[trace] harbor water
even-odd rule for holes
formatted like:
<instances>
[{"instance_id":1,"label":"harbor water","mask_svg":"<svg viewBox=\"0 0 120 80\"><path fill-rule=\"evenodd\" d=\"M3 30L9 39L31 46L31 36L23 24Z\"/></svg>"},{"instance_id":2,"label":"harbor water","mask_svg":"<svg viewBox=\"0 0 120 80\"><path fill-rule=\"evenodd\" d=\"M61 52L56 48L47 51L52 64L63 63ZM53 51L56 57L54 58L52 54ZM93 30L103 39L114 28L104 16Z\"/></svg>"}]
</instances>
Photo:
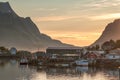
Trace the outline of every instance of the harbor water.
<instances>
[{"instance_id":1,"label":"harbor water","mask_svg":"<svg viewBox=\"0 0 120 80\"><path fill-rule=\"evenodd\" d=\"M55 68L51 67L46 67L36 66L20 65L19 64L18 60L10 59L0 59L0 80L120 80L120 70L118 68L112 69L97 68L81 67L80 66L65 68L53 67Z\"/></svg>"}]
</instances>

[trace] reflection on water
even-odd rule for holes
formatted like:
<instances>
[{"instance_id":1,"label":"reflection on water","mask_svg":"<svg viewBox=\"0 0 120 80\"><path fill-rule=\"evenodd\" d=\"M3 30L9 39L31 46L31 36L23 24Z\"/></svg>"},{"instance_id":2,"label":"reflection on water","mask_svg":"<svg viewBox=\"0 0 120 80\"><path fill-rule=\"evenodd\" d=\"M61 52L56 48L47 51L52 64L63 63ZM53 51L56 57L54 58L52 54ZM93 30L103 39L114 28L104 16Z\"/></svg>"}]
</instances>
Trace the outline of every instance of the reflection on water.
<instances>
[{"instance_id":1,"label":"reflection on water","mask_svg":"<svg viewBox=\"0 0 120 80\"><path fill-rule=\"evenodd\" d=\"M120 80L120 73L119 69L99 69L95 68L81 67L64 68L51 68L39 67L23 65L19 65L18 61L14 60L4 59L0 59L0 80Z\"/></svg>"},{"instance_id":2,"label":"reflection on water","mask_svg":"<svg viewBox=\"0 0 120 80\"><path fill-rule=\"evenodd\" d=\"M47 78L50 80L119 80L119 71L117 70L112 70L98 69L94 68L82 67L78 67L74 68L66 68L68 69L64 68L66 69L60 68L61 69L57 68L47 69L46 74L47 74Z\"/></svg>"}]
</instances>

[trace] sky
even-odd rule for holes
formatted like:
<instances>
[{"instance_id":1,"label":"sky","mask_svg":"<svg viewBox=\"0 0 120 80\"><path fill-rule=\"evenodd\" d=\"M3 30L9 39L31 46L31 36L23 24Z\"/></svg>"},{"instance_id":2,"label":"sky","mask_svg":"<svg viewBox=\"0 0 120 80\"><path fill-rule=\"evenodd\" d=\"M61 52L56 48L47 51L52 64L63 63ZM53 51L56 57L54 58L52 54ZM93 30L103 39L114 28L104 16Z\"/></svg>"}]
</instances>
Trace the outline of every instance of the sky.
<instances>
[{"instance_id":1,"label":"sky","mask_svg":"<svg viewBox=\"0 0 120 80\"><path fill-rule=\"evenodd\" d=\"M120 18L120 0L0 0L2 2L9 1L10 4L13 9L19 16L24 17L30 17L37 26L42 34L43 33L44 33L50 36L54 39L57 39L63 42L64 43L72 44L78 46L87 46L91 44L96 40L97 40L102 33L108 23L113 22L113 20Z\"/></svg>"}]
</instances>

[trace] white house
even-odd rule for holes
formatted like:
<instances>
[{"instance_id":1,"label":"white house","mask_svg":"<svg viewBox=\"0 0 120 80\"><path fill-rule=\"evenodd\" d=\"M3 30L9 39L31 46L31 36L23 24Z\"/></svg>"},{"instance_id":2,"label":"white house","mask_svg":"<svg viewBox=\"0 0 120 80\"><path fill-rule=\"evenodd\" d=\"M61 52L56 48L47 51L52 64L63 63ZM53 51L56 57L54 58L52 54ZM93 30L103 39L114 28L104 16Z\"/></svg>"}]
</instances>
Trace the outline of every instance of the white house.
<instances>
[{"instance_id":1,"label":"white house","mask_svg":"<svg viewBox=\"0 0 120 80\"><path fill-rule=\"evenodd\" d=\"M120 54L113 53L109 53L111 54L107 54L106 57L105 55L106 59L120 59Z\"/></svg>"},{"instance_id":2,"label":"white house","mask_svg":"<svg viewBox=\"0 0 120 80\"><path fill-rule=\"evenodd\" d=\"M120 49L114 49L116 50L112 50L109 52L110 53L106 55L105 58L108 59L120 59Z\"/></svg>"},{"instance_id":3,"label":"white house","mask_svg":"<svg viewBox=\"0 0 120 80\"><path fill-rule=\"evenodd\" d=\"M11 56L12 55L16 55L17 51L17 49L13 47L10 49Z\"/></svg>"}]
</instances>

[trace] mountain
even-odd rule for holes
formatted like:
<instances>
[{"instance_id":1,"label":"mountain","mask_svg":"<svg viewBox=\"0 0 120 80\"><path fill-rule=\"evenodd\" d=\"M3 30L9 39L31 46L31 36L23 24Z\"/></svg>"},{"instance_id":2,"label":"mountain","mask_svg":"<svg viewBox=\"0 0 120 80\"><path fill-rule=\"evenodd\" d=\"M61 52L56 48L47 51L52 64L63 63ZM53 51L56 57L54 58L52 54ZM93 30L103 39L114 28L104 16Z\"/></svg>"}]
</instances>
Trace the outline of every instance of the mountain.
<instances>
[{"instance_id":1,"label":"mountain","mask_svg":"<svg viewBox=\"0 0 120 80\"><path fill-rule=\"evenodd\" d=\"M120 39L120 19L117 19L115 20L111 23L108 24L102 34L99 38L99 39L95 41L92 45L95 45L100 44L101 45L103 43L112 39L112 40L116 40Z\"/></svg>"},{"instance_id":2,"label":"mountain","mask_svg":"<svg viewBox=\"0 0 120 80\"><path fill-rule=\"evenodd\" d=\"M71 45L65 44L58 40L55 40L48 36L42 33L40 33L39 29L37 27L30 18L31 17L25 17L27 18L20 17L13 11L8 2L0 2L0 46L11 47L16 47L17 49L30 50L30 51L40 48L40 49L44 49L48 47L64 47L73 46Z\"/></svg>"}]
</instances>

